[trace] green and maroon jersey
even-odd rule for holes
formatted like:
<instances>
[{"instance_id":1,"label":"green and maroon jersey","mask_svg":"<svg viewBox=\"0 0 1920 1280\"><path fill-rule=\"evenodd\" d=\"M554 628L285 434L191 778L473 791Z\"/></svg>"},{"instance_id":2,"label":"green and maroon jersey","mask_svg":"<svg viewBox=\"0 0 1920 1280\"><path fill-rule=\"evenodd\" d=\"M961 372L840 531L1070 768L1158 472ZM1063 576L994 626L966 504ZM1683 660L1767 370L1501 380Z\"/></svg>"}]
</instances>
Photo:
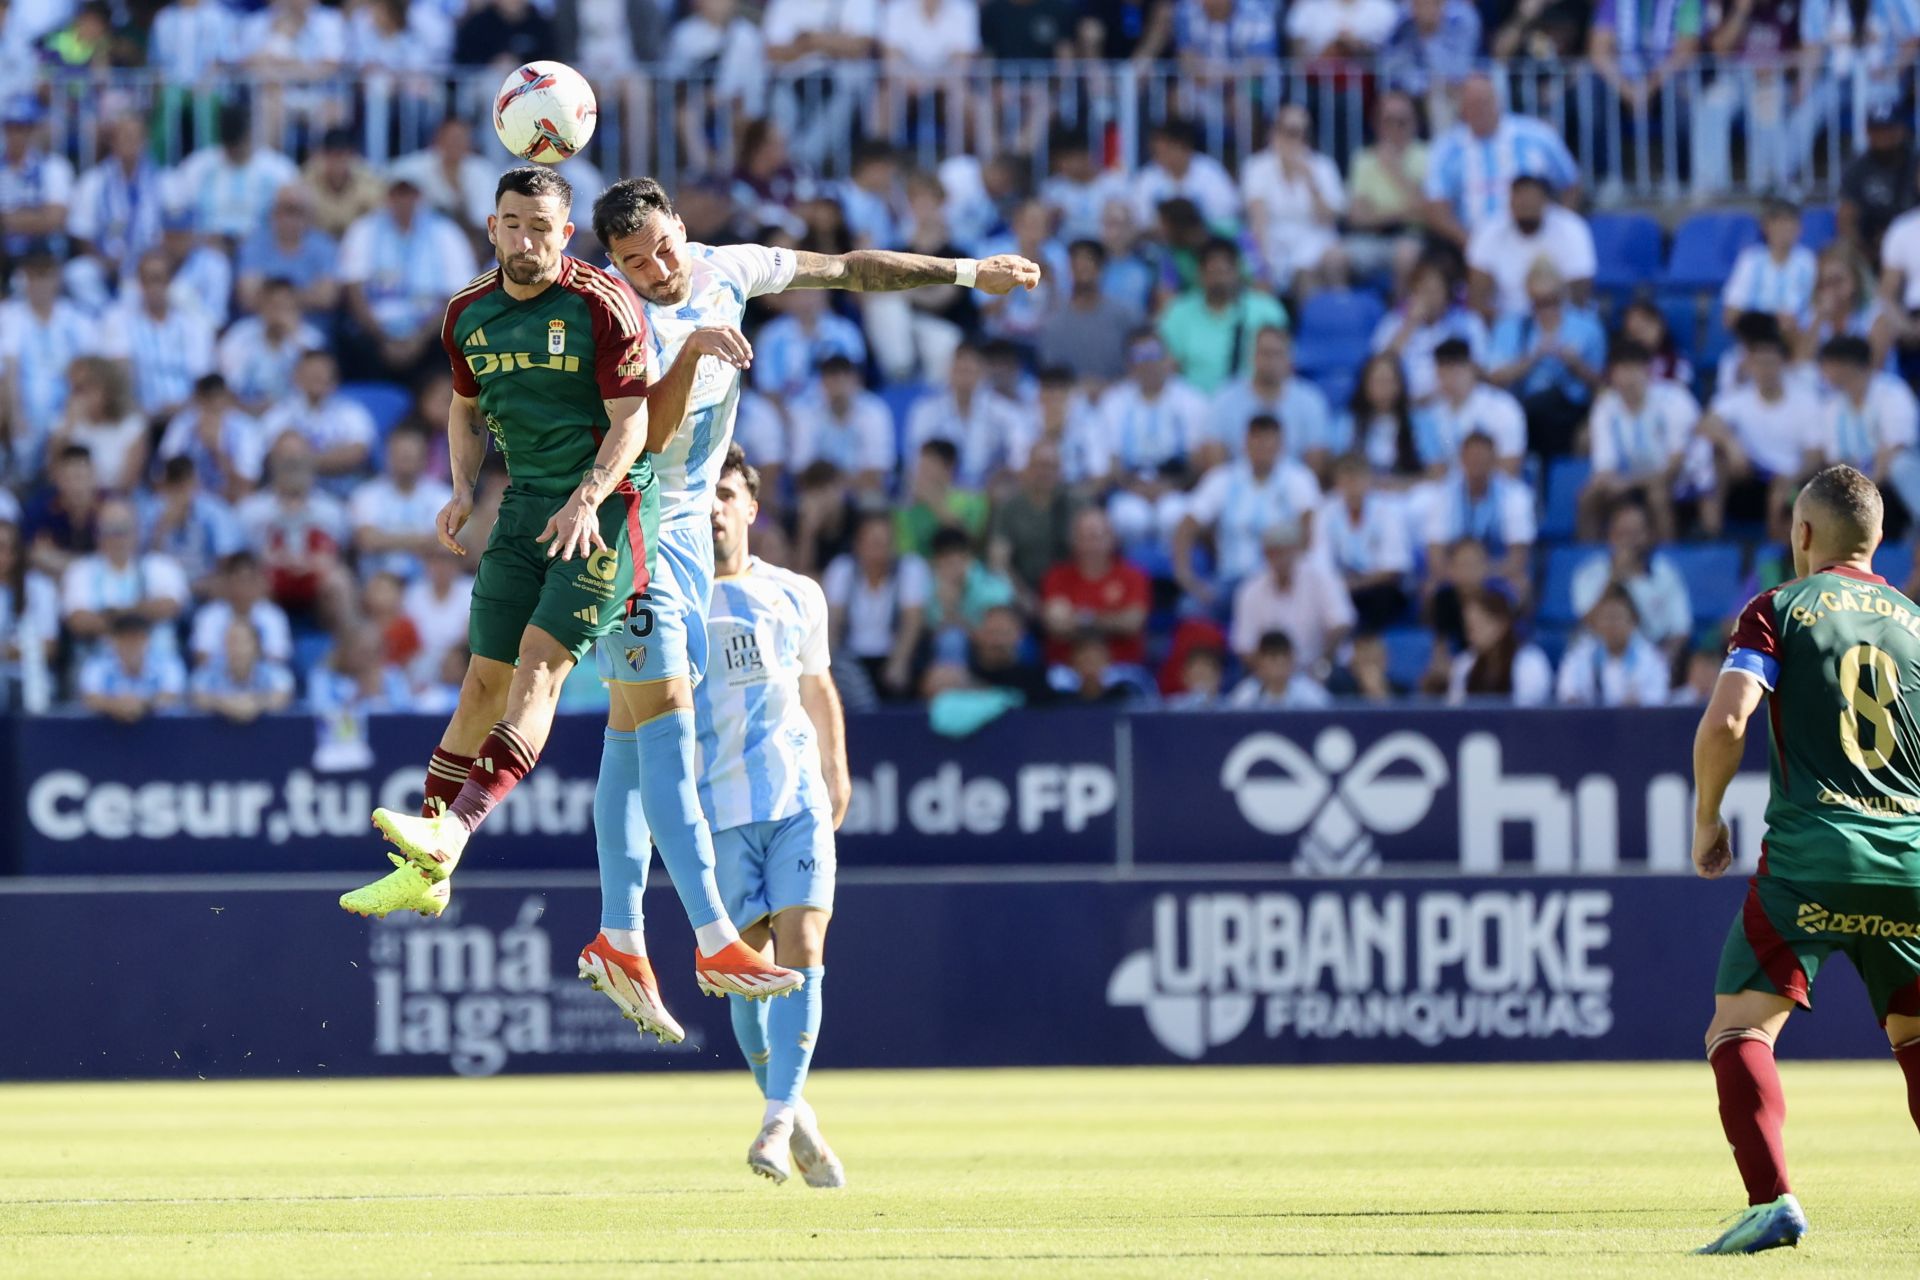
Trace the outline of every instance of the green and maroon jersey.
<instances>
[{"instance_id":1,"label":"green and maroon jersey","mask_svg":"<svg viewBox=\"0 0 1920 1280\"><path fill-rule=\"evenodd\" d=\"M441 333L458 395L477 399L486 425L504 455L512 486L540 495L565 496L589 469L609 423L604 401L644 395L648 384L648 345L643 307L624 281L567 255L555 282L533 299L517 300L504 291L498 267L476 279L449 301ZM652 477L650 457L643 451L629 475L636 489L645 490Z\"/></svg>"},{"instance_id":2,"label":"green and maroon jersey","mask_svg":"<svg viewBox=\"0 0 1920 1280\"><path fill-rule=\"evenodd\" d=\"M1769 691L1771 798L1765 815L1768 827L1760 873L1800 881L1920 885L1920 716L1920 608L1878 576L1836 566L1783 584L1753 599L1740 614L1725 667L1754 675Z\"/></svg>"}]
</instances>

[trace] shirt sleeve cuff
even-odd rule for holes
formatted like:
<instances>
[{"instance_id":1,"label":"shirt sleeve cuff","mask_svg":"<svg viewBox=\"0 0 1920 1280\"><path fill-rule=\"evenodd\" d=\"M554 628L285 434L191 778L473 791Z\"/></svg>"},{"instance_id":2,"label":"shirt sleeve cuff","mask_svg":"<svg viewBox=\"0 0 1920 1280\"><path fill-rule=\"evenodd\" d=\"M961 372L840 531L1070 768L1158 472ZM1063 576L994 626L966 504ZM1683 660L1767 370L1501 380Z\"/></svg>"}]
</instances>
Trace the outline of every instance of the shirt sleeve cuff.
<instances>
[{"instance_id":1,"label":"shirt sleeve cuff","mask_svg":"<svg viewBox=\"0 0 1920 1280\"><path fill-rule=\"evenodd\" d=\"M1741 671L1753 676L1770 692L1775 688L1779 670L1778 659L1759 651L1745 648L1736 648L1730 652L1722 667L1722 671Z\"/></svg>"}]
</instances>

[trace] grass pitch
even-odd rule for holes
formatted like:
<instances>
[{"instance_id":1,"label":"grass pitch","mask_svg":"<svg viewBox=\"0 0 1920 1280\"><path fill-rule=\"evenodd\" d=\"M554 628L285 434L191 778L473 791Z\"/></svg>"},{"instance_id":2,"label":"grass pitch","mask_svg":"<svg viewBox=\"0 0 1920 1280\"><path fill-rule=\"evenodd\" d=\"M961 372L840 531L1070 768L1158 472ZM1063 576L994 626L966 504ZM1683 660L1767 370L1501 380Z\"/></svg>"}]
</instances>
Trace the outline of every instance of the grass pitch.
<instances>
[{"instance_id":1,"label":"grass pitch","mask_svg":"<svg viewBox=\"0 0 1920 1280\"><path fill-rule=\"evenodd\" d=\"M1743 1261L1686 1257L1743 1198L1717 1127L1710 1074L1703 1065L1369 1069L1201 1069L920 1073L821 1072L810 1091L854 1184L838 1193L764 1183L743 1166L759 1112L745 1073L441 1080L0 1087L0 1277L627 1277L654 1263L710 1274L1015 1277L1438 1276L1907 1275L1915 1248L1920 1150L1891 1064L1786 1064L1790 1154L1814 1230L1801 1248Z\"/></svg>"}]
</instances>

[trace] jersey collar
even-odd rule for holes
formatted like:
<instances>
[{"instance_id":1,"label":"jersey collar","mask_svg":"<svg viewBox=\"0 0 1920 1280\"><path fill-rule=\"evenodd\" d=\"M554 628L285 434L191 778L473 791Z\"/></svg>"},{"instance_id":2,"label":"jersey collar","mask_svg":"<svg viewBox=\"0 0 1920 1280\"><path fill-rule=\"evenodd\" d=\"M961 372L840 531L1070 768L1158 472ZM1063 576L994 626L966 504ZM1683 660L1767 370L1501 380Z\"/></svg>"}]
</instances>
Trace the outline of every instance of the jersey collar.
<instances>
[{"instance_id":1,"label":"jersey collar","mask_svg":"<svg viewBox=\"0 0 1920 1280\"><path fill-rule=\"evenodd\" d=\"M1885 579L1869 571L1862 570L1849 565L1835 564L1815 570L1814 573L1830 573L1847 578L1872 584L1887 585Z\"/></svg>"}]
</instances>

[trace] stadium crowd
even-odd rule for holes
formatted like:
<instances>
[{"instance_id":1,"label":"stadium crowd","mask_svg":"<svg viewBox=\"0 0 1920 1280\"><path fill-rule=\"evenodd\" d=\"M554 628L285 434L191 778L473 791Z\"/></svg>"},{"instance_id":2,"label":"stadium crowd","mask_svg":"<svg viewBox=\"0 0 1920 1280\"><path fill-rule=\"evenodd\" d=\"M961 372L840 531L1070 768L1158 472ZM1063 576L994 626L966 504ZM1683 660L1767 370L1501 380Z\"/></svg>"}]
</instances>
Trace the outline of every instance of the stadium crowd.
<instances>
[{"instance_id":1,"label":"stadium crowd","mask_svg":"<svg viewBox=\"0 0 1920 1280\"><path fill-rule=\"evenodd\" d=\"M1826 27L1860 8L1760 1L1660 6L1449 0L1203 0L771 1L757 18L724 0L665 15L645 0L440 0L242 8L182 0L152 10L24 0L6 7L0 41L51 68L36 90L0 103L0 363L5 380L0 486L0 690L13 706L79 705L122 720L182 707L243 719L299 704L320 712L446 709L462 672L472 559L443 554L430 532L446 489L444 301L487 263L484 222L506 155L482 127L450 114L423 148L376 168L315 68L364 78L562 56L607 79L661 56L732 87L738 154L675 192L693 239L1033 258L1047 271L1038 291L995 300L950 287L866 297L803 291L759 300L738 437L767 479L755 551L823 581L844 697L855 709L979 686L1014 690L1028 702L1298 707L1421 696L1621 705L1698 698L1711 683L1728 612L1790 571L1781 521L1797 480L1828 459L1869 468L1900 519L1920 509L1915 399L1901 370L1920 335L1920 202L1909 106L1874 101L1835 210L1770 199L1759 213L1702 216L1722 265L1700 279L1682 228L1669 266L1633 237L1649 220L1594 214L1562 135L1503 106L1505 82L1474 69L1486 55L1584 56L1632 111L1697 54L1822 47ZM1189 119L1167 118L1132 164L1064 128L1048 139L1046 180L1009 154L922 167L900 147L862 143L839 180L812 176L761 99L766 70L869 57L905 89L972 59L1173 57L1201 85L1209 62L1283 52L1302 58L1367 59L1368 145L1342 157L1318 153L1310 100L1265 112L1265 143L1231 173ZM143 64L184 93L214 72L248 76L253 94L166 100L149 112L102 94L92 164L54 144L46 106L72 73ZM1734 106L1705 94L1695 123L1723 140L1690 162L1696 196L1720 190ZM157 117L205 110L215 141L162 165ZM1872 39L1905 51L1920 27L1895 0L1872 3ZM506 479L493 456L468 545L481 546ZM568 163L582 222L602 176L580 157ZM1791 178L1796 157L1748 146L1745 160ZM590 669L571 682L563 706L600 705Z\"/></svg>"}]
</instances>

